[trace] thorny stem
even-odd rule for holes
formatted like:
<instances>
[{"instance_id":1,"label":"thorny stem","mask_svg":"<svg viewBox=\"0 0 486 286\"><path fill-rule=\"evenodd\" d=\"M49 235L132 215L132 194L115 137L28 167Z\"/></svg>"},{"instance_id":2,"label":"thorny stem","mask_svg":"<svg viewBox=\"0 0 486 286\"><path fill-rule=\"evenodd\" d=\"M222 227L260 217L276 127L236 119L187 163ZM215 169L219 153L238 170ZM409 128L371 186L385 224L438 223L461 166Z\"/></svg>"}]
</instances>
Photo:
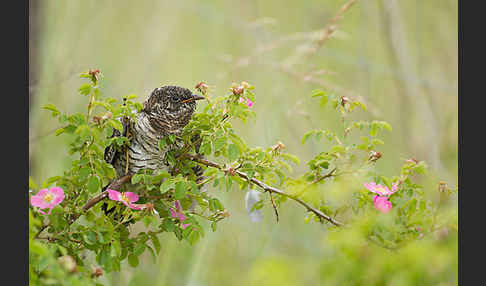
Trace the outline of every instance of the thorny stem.
<instances>
[{"instance_id":1,"label":"thorny stem","mask_svg":"<svg viewBox=\"0 0 486 286\"><path fill-rule=\"evenodd\" d=\"M328 221L333 224L337 226L343 226L343 224L339 222L328 216L321 211L313 207L304 201L294 195L288 194L280 190L273 187L269 186L262 182L254 178L250 178L246 173L237 170L233 170L233 172L226 172L231 175L237 175L260 187L264 190L271 193L275 193L289 198L297 202L303 206L309 211L313 213L322 220L323 219ZM201 158L199 156L188 154L186 154L183 156L193 161L206 166L216 168L220 170L225 171L225 169L220 165L214 162Z\"/></svg>"}]
</instances>

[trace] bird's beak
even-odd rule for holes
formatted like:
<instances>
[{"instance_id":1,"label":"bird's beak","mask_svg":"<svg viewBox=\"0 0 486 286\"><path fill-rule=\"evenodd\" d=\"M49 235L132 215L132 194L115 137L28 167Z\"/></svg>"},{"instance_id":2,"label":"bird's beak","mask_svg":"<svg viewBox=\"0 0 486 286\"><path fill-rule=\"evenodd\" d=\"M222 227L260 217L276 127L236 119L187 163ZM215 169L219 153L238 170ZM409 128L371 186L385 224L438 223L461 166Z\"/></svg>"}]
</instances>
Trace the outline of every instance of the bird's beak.
<instances>
[{"instance_id":1,"label":"bird's beak","mask_svg":"<svg viewBox=\"0 0 486 286\"><path fill-rule=\"evenodd\" d=\"M199 100L205 99L205 97L197 95L193 95L193 97L189 99L187 99L181 102L182 104L185 103L194 101Z\"/></svg>"}]
</instances>

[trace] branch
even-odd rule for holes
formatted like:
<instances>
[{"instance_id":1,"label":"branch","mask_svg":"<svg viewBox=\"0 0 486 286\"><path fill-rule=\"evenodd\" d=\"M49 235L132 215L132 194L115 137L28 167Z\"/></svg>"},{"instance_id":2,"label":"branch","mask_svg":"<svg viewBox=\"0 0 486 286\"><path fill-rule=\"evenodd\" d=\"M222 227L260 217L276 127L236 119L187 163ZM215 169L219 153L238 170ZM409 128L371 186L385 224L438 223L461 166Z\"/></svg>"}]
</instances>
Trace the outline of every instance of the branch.
<instances>
[{"instance_id":1,"label":"branch","mask_svg":"<svg viewBox=\"0 0 486 286\"><path fill-rule=\"evenodd\" d=\"M107 193L106 189L118 189L124 184L131 179L132 175L128 174L112 182L102 193L91 199L83 206L83 210L86 211L102 200L108 196L108 191Z\"/></svg>"},{"instance_id":2,"label":"branch","mask_svg":"<svg viewBox=\"0 0 486 286\"><path fill-rule=\"evenodd\" d=\"M337 226L343 226L343 224L339 222L328 216L319 210L313 207L304 201L294 195L288 194L280 190L273 187L269 186L262 182L254 178L250 178L246 173L236 170L231 171L233 172L226 172L232 175L237 175L258 186L264 190L271 193L275 193L284 196L297 202L303 206L309 211L312 212L322 220L322 218ZM200 164L207 166L216 168L220 170L225 171L225 169L220 165L216 163L194 155L189 154L185 154L184 157Z\"/></svg>"},{"instance_id":3,"label":"branch","mask_svg":"<svg viewBox=\"0 0 486 286\"><path fill-rule=\"evenodd\" d=\"M108 196L108 191L107 193L106 189L118 189L124 184L129 181L131 180L132 174L128 174L116 180L115 180L106 187L101 193L94 197L89 200L88 201L82 208L83 211L86 211L104 199ZM71 220L70 224L72 224L81 214L80 212L79 214L75 214Z\"/></svg>"},{"instance_id":4,"label":"branch","mask_svg":"<svg viewBox=\"0 0 486 286\"><path fill-rule=\"evenodd\" d=\"M317 177L317 178L313 180L311 184L314 184L319 182L326 178L333 176L333 174L336 170L336 168L335 168L330 171L330 172L323 176L319 177Z\"/></svg>"}]
</instances>

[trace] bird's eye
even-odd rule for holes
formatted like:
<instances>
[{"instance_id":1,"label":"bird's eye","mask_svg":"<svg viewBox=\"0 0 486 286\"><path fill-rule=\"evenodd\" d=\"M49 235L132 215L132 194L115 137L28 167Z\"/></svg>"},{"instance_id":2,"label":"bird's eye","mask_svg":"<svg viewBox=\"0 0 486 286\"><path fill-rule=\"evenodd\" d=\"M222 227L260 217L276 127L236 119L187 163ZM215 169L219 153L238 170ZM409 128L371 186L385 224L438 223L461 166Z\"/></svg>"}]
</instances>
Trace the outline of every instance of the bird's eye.
<instances>
[{"instance_id":1,"label":"bird's eye","mask_svg":"<svg viewBox=\"0 0 486 286\"><path fill-rule=\"evenodd\" d=\"M172 96L171 99L172 102L178 102L179 100L180 99L176 96Z\"/></svg>"}]
</instances>

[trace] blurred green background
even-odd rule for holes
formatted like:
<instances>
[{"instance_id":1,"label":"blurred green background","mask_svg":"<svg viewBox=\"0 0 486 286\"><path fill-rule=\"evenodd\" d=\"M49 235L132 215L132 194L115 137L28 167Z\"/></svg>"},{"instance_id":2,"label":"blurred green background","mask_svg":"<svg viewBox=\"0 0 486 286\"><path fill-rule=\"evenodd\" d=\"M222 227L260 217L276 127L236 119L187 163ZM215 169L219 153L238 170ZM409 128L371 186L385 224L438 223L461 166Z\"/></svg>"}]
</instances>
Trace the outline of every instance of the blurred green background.
<instances>
[{"instance_id":1,"label":"blurred green background","mask_svg":"<svg viewBox=\"0 0 486 286\"><path fill-rule=\"evenodd\" d=\"M310 96L312 90L322 87L339 95L356 96L366 102L369 112L358 112L355 118L385 120L392 125L394 131L385 135L386 144L377 150L384 154L375 167L387 175L397 175L403 161L412 157L426 161L430 168L430 192L436 191L437 180L444 180L451 186L457 185L458 83L458 15L457 0L420 1L365 0L356 2L337 23L339 30L312 56L301 55L346 1L279 1L275 0L231 1L148 1L55 1L30 1L30 62L29 173L36 182L40 182L70 166L65 137L52 135L58 124L42 106L50 102L67 112L85 111L87 99L76 92L82 81L77 75L91 68L99 68L104 75L102 91L107 96L118 98L134 92L142 102L154 88L164 85L179 85L192 89L201 80L212 86L212 95L226 93L233 82L246 81L255 86L257 118L246 125L235 123L237 129L249 146L270 146L281 140L287 147L287 151L298 155L304 163L323 147L316 143L301 144L302 134L314 128L328 128L342 132L339 114L324 113ZM275 223L271 207L266 207L264 221L251 224L245 210L244 199L245 192L221 193L221 199L230 212L230 218L219 224L217 233L210 232L194 247L180 242L172 235L162 234L163 247L155 264L147 252L141 265L136 270L125 265L122 272L103 276L100 281L109 285L313 285L317 283L341 283L329 280L332 272L325 263L346 261L330 246L327 228L315 223L304 224L304 210L292 203L285 204L281 211L279 224ZM456 255L430 265L440 268L448 263L458 264ZM457 246L452 242L437 251L450 255L446 250ZM306 169L305 163L295 168L296 176ZM366 263L355 257L355 263ZM405 285L397 279L394 285Z\"/></svg>"}]
</instances>

